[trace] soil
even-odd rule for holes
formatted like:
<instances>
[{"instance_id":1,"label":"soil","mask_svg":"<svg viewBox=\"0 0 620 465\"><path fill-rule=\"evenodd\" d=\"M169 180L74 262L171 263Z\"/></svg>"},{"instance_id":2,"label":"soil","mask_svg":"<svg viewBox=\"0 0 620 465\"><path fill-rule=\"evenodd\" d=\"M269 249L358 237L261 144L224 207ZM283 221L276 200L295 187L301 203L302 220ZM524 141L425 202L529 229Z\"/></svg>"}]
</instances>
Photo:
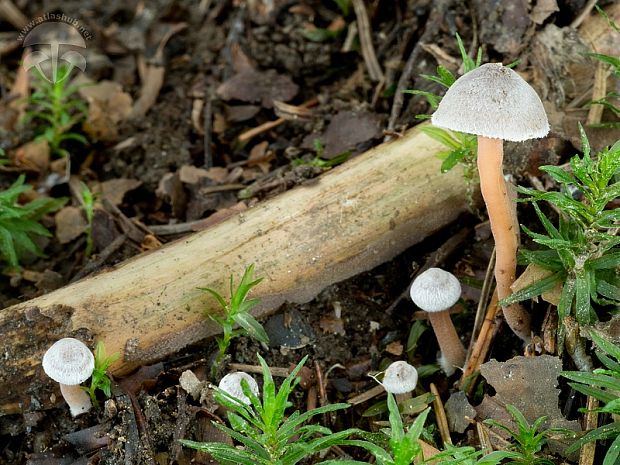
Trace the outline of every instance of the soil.
<instances>
[{"instance_id":1,"label":"soil","mask_svg":"<svg viewBox=\"0 0 620 465\"><path fill-rule=\"evenodd\" d=\"M358 40L347 40L347 31L356 14L340 10L336 1L191 1L177 0L110 2L14 1L28 20L52 11L78 18L93 35L86 48L86 76L95 83L113 80L136 102L143 90L145 67L164 67L164 80L144 115L106 123L111 135L91 139L88 146L70 143L72 176L94 188L100 183L121 178L139 181L114 205L97 204L93 226L95 256L84 258L85 235L81 234L61 244L56 236L44 240L46 257L23 257L23 270L0 280L0 306L6 307L50 291L188 233L182 226L231 208L246 208L317 176L329 168L316 162L318 155L326 162L345 152L350 158L417 123L416 115L430 110L421 96L402 96L401 89L441 90L419 76L436 72L437 60L456 71L451 57L460 57L452 36L458 31L465 44L483 44L483 61L511 62L522 56L521 70L535 79L533 50L537 35L546 26L566 27L585 7L585 0L558 1L559 9L535 24L525 2L517 2L524 11L503 7L511 2L471 1L468 7L457 1L366 1L377 58L385 74L382 86L369 78ZM468 344L493 243L487 225L476 214L471 213L382 266L325 289L315 300L303 305L287 304L265 325L276 343L268 347L244 336L234 340L226 363L257 365L256 353L260 353L271 367L289 368L307 354L310 384L295 391L294 408L305 410L309 403L342 402L377 385L367 374L383 370L392 360L407 359L416 366L426 366L418 391L422 394L432 382L446 401L459 375L449 378L435 367L438 347L430 328L423 332L414 350L407 351L412 322L425 317L413 313L406 292L411 279L439 247L460 231L467 230L451 254L434 264L453 272L463 283L463 298L453 319L463 342ZM195 400L178 385L181 373L189 369L204 381L217 348L211 339L115 382L111 399L100 398L101 407L73 420L61 398L53 409L42 410L33 398L26 413L0 416L0 463L33 465L83 463L119 464L208 463L208 457L180 447L178 438L226 441L210 424L224 417L212 399ZM23 170L41 195L66 196L79 205L69 182L56 182L61 168L25 169L14 162L17 149L32 140L38 127L2 121L2 147L12 161L0 174L0 186L8 187ZM573 151L574 134L558 129L547 141L507 147L509 171L518 182L527 184L542 163L562 164ZM333 431L352 426L376 432L381 415L363 416L381 397L354 406L344 414L324 418ZM21 47L2 48L2 109L7 110L23 51ZM520 342L499 319L501 343L492 344L488 357L503 361L524 353ZM115 243L128 220L155 232ZM286 121L243 141L239 136L279 117ZM15 26L3 19L0 31L12 40L17 35ZM360 461L369 459L357 451L330 450L330 459L354 453ZM531 207L520 206L520 216L527 225L535 222ZM469 401L476 406L490 390L482 384ZM536 310L535 327L540 327L546 310L543 304L531 304ZM454 442L474 443L472 434L453 434ZM54 232L59 226L49 214L43 223ZM481 21L486 15L498 19L494 27ZM602 133L597 133L592 145L606 143ZM163 233L162 225L178 228L176 234ZM577 418L578 401L569 410L570 418ZM323 377L323 390L316 390L318 373ZM112 114L119 108L112 106L103 114ZM549 89L546 102L556 98ZM218 378L229 368L222 364ZM561 404L567 395L562 385ZM79 124L73 131L87 131Z\"/></svg>"}]
</instances>

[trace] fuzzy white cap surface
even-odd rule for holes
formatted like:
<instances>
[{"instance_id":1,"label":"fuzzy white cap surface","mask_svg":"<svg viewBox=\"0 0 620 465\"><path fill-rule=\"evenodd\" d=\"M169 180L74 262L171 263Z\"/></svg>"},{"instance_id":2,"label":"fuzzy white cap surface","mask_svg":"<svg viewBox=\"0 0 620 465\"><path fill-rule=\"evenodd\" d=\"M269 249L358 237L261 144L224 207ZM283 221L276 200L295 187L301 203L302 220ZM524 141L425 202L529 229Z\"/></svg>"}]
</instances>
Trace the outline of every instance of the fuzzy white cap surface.
<instances>
[{"instance_id":1,"label":"fuzzy white cap surface","mask_svg":"<svg viewBox=\"0 0 620 465\"><path fill-rule=\"evenodd\" d=\"M218 386L219 388L238 400L247 405L251 404L250 400L243 392L241 385L241 380L243 379L247 381L251 391L254 395L258 396L259 392L257 383L252 376L244 372L234 372L226 375L222 378Z\"/></svg>"},{"instance_id":2,"label":"fuzzy white cap surface","mask_svg":"<svg viewBox=\"0 0 620 465\"><path fill-rule=\"evenodd\" d=\"M461 294L461 286L459 281L453 274L438 268L430 268L417 276L411 286L410 291L411 299L419 308L428 312L440 312L448 309L457 302Z\"/></svg>"},{"instance_id":3,"label":"fuzzy white cap surface","mask_svg":"<svg viewBox=\"0 0 620 465\"><path fill-rule=\"evenodd\" d=\"M404 361L397 361L393 363L386 369L382 383L383 386L386 391L393 394L403 394L414 390L417 384L418 376L417 370L411 365Z\"/></svg>"},{"instance_id":4,"label":"fuzzy white cap surface","mask_svg":"<svg viewBox=\"0 0 620 465\"><path fill-rule=\"evenodd\" d=\"M67 385L75 385L80 384L90 377L94 369L94 356L88 347L82 342L73 338L63 338L54 343L46 352L43 358L42 365L46 374L55 381Z\"/></svg>"},{"instance_id":5,"label":"fuzzy white cap surface","mask_svg":"<svg viewBox=\"0 0 620 465\"><path fill-rule=\"evenodd\" d=\"M431 120L433 125L452 130L487 137L519 142L530 139L545 137L549 131L548 119L540 98L532 87L512 69L505 67L500 63L488 63L463 75L452 84L441 101Z\"/></svg>"}]
</instances>

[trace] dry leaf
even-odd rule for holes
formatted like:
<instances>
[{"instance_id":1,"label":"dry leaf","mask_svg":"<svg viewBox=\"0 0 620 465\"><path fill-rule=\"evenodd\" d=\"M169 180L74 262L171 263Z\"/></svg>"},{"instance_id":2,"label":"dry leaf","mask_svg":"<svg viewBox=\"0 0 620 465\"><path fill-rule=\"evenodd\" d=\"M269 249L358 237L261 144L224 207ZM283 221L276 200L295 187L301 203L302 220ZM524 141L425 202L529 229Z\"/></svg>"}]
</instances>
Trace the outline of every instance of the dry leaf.
<instances>
[{"instance_id":1,"label":"dry leaf","mask_svg":"<svg viewBox=\"0 0 620 465\"><path fill-rule=\"evenodd\" d=\"M39 173L44 173L48 170L50 162L50 150L48 142L44 139L29 142L17 148L13 155L13 161L16 167L26 170L30 170Z\"/></svg>"},{"instance_id":2,"label":"dry leaf","mask_svg":"<svg viewBox=\"0 0 620 465\"><path fill-rule=\"evenodd\" d=\"M117 206L121 204L126 193L139 187L142 183L141 181L134 179L122 178L118 178L102 182L99 187L102 193L103 197L107 198L110 202Z\"/></svg>"},{"instance_id":3,"label":"dry leaf","mask_svg":"<svg viewBox=\"0 0 620 465\"><path fill-rule=\"evenodd\" d=\"M559 10L556 0L538 0L530 13L530 17L535 24L541 25L550 15Z\"/></svg>"},{"instance_id":4,"label":"dry leaf","mask_svg":"<svg viewBox=\"0 0 620 465\"><path fill-rule=\"evenodd\" d=\"M65 244L70 242L84 233L87 227L87 223L82 211L82 209L71 206L67 206L58 211L55 216L56 230L56 237L61 244Z\"/></svg>"},{"instance_id":5,"label":"dry leaf","mask_svg":"<svg viewBox=\"0 0 620 465\"><path fill-rule=\"evenodd\" d=\"M535 264L529 264L526 269L511 286L511 291L516 292L532 284L550 276L554 273ZM557 306L559 303L562 290L562 283L558 282L555 287L541 294L542 299L549 303Z\"/></svg>"},{"instance_id":6,"label":"dry leaf","mask_svg":"<svg viewBox=\"0 0 620 465\"><path fill-rule=\"evenodd\" d=\"M79 93L85 98L89 105L89 110L86 121L84 123L84 129L89 135L95 139L103 141L113 141L117 139L118 135L118 124L122 121L128 118L132 110L132 99L130 95L122 90L122 86L116 82L110 81L102 81L94 85L89 85L81 87Z\"/></svg>"},{"instance_id":7,"label":"dry leaf","mask_svg":"<svg viewBox=\"0 0 620 465\"><path fill-rule=\"evenodd\" d=\"M273 107L273 100L287 101L293 98L297 93L299 88L288 76L279 74L274 70L261 71L253 70L247 70L236 74L219 86L216 92L218 96L224 100L238 100L251 103L256 102L261 102L262 107L269 108Z\"/></svg>"},{"instance_id":8,"label":"dry leaf","mask_svg":"<svg viewBox=\"0 0 620 465\"><path fill-rule=\"evenodd\" d=\"M323 158L330 159L347 151L355 149L357 145L382 136L381 120L379 116L373 113L363 112L345 111L339 113L333 117L325 132L320 138L324 146ZM304 142L304 144L308 144L308 136ZM317 137L311 137L310 143Z\"/></svg>"},{"instance_id":9,"label":"dry leaf","mask_svg":"<svg viewBox=\"0 0 620 465\"><path fill-rule=\"evenodd\" d=\"M563 428L577 431L581 429L578 421L569 421L564 418L558 406L558 396L560 391L557 386L562 366L560 359L549 355L542 355L537 357L529 357L517 356L505 362L500 362L492 360L481 365L480 372L491 386L495 389L496 395L492 397L486 395L482 403L476 407L477 414L483 419L492 418L511 427L515 426L504 407L508 404L512 405L520 411L531 424L542 415L548 417L544 427ZM550 448L560 453L568 446L557 441L549 442ZM501 430L496 431L501 434Z\"/></svg>"}]
</instances>

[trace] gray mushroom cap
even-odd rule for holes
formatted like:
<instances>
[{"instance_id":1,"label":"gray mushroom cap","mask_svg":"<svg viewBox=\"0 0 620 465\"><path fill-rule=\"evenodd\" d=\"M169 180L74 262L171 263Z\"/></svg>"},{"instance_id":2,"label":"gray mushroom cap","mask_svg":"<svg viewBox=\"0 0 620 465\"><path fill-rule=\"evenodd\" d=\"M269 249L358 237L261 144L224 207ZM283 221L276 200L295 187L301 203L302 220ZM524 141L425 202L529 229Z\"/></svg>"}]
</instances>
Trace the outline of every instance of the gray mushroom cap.
<instances>
[{"instance_id":1,"label":"gray mushroom cap","mask_svg":"<svg viewBox=\"0 0 620 465\"><path fill-rule=\"evenodd\" d=\"M410 289L410 295L412 300L419 308L428 312L440 312L448 309L457 302L461 294L461 286L459 280L452 274L439 268L430 268L417 276L413 282Z\"/></svg>"},{"instance_id":2,"label":"gray mushroom cap","mask_svg":"<svg viewBox=\"0 0 620 465\"><path fill-rule=\"evenodd\" d=\"M414 390L417 384L418 376L417 370L411 365L404 361L398 361L391 364L386 370L382 383L385 390L390 393L395 394L403 394Z\"/></svg>"},{"instance_id":3,"label":"gray mushroom cap","mask_svg":"<svg viewBox=\"0 0 620 465\"><path fill-rule=\"evenodd\" d=\"M80 384L90 377L94 369L94 356L88 347L82 342L73 338L63 338L54 343L46 352L43 358L42 365L46 374L56 382L67 385L76 385Z\"/></svg>"},{"instance_id":4,"label":"gray mushroom cap","mask_svg":"<svg viewBox=\"0 0 620 465\"><path fill-rule=\"evenodd\" d=\"M539 97L532 87L513 70L504 66L500 63L489 63L471 71L462 76L449 88L432 117L432 124L439 127L480 136L519 142L530 139L545 137L549 131L547 116Z\"/></svg>"}]
</instances>

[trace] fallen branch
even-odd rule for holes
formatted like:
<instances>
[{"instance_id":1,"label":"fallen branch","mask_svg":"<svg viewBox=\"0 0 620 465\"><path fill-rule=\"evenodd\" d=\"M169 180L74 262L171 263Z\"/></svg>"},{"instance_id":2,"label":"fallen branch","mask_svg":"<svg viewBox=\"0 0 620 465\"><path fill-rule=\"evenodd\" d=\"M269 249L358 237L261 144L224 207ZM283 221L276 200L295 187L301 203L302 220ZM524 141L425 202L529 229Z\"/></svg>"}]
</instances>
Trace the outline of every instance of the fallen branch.
<instances>
[{"instance_id":1,"label":"fallen branch","mask_svg":"<svg viewBox=\"0 0 620 465\"><path fill-rule=\"evenodd\" d=\"M205 314L219 311L216 303L197 287L211 287L225 292L231 274L239 278L247 265L255 263L257 275L265 278L252 294L262 300L255 310L255 316L262 317L274 311L285 302L307 302L328 286L383 263L457 218L466 208L466 187L458 169L441 175L436 154L443 147L416 128L400 139L377 147L314 180L225 220L205 230L134 258L109 271L87 278L45 295L0 311L0 414L28 410L32 398L47 406L54 386L39 367L42 354L58 337L75 336L92 345L95 340L104 341L107 353L119 352L121 356L112 368L115 375L125 374L137 367L163 358L185 347L218 333L219 328Z\"/></svg>"}]
</instances>

